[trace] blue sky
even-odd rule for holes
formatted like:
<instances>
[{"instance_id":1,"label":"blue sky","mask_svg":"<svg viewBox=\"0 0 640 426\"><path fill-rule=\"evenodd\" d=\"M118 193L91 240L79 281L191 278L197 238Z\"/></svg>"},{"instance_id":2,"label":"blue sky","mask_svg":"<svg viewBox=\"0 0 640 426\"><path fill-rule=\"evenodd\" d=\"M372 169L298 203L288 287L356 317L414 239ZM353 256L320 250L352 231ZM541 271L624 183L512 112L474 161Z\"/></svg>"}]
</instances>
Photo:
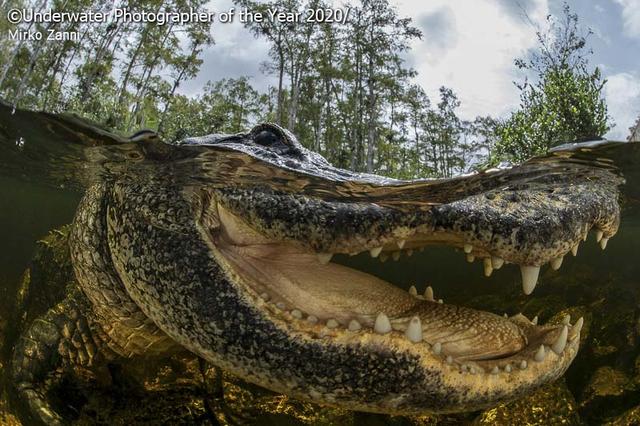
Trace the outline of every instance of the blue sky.
<instances>
[{"instance_id":1,"label":"blue sky","mask_svg":"<svg viewBox=\"0 0 640 426\"><path fill-rule=\"evenodd\" d=\"M413 17L413 23L423 31L423 39L414 41L406 58L408 64L418 71L416 79L433 99L437 99L438 88L443 85L450 87L457 93L462 102L460 114L465 119L488 114L504 118L519 105L519 94L512 82L524 78L513 66L513 60L526 54L527 50L536 47L536 26L545 29L547 14L561 14L563 0L390 0L401 16ZM600 67L608 81L605 93L611 115L616 125L606 136L611 139L626 139L628 129L640 114L640 0L570 0L569 5L580 17L582 26L590 28L594 33L590 39L594 54L591 58L591 63ZM184 93L197 93L207 81L227 77L250 76L254 85L263 90L274 81L274 77L260 72L260 64L266 60L268 47L263 40L257 40L239 23L215 25L213 32L216 44L204 53L204 63L199 76L182 87ZM231 0L214 0L208 5L212 10L221 11L232 7Z\"/></svg>"}]
</instances>

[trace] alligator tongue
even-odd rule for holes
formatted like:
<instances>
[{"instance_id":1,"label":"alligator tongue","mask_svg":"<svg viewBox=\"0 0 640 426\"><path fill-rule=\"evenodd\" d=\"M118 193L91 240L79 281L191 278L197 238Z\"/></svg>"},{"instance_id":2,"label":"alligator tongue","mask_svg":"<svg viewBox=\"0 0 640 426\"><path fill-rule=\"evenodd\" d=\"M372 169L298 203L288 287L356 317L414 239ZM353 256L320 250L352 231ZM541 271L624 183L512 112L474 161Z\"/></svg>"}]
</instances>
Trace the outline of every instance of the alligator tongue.
<instances>
[{"instance_id":1,"label":"alligator tongue","mask_svg":"<svg viewBox=\"0 0 640 426\"><path fill-rule=\"evenodd\" d=\"M286 245L275 245L253 246L226 246L221 249L226 258L254 289L257 294L267 294L270 301L283 310L300 312L314 317L323 322L333 321L333 326L341 325L346 328L355 320L360 325L374 332L375 320L379 313L384 313L390 321L390 326L394 331L405 332L412 318L419 317L422 330L422 340L432 344L439 342L448 353L459 359L483 359L504 357L519 351L527 345L519 326L507 319L490 313L421 299L372 275L334 263L324 264L318 262L316 255L297 252Z\"/></svg>"}]
</instances>

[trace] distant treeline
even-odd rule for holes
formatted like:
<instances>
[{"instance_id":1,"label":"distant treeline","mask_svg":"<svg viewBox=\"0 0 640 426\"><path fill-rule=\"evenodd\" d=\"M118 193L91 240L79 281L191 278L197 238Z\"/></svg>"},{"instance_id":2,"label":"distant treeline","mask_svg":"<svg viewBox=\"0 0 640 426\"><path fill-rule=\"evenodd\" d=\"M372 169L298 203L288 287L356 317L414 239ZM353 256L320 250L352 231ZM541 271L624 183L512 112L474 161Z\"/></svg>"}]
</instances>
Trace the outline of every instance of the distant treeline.
<instances>
[{"instance_id":1,"label":"distant treeline","mask_svg":"<svg viewBox=\"0 0 640 426\"><path fill-rule=\"evenodd\" d=\"M346 24L268 21L246 24L252 35L269 43L269 59L261 68L275 77L276 84L261 94L246 76L207 83L198 96L187 97L178 93L179 86L199 73L203 51L212 47L215 33L223 27L204 23L183 25L173 24L107 22L103 24L58 23L19 24L20 31L46 31L76 32L80 39L57 42L16 40L0 37L0 96L21 107L55 111L73 111L126 134L143 127L158 130L167 141L214 132L238 132L260 121L274 121L292 130L306 146L321 153L337 166L398 177L451 176L477 166L506 159L519 160L544 150L561 139L591 133L603 134L608 129L606 107L600 95L604 81L589 71L583 51L587 40L577 32L577 17L564 8L566 21L549 30L551 35L570 29L573 33L564 32L565 40L548 40L540 33L541 50L554 57L568 54L567 59L545 65L543 57L532 56L530 64L522 60L515 65L538 72L538 84L522 84L522 108L505 121L486 116L467 122L458 116L459 101L453 90L442 86L438 99L432 101L412 79L417 74L401 59L411 40L422 36L409 18L400 17L387 0L360 0L347 6L351 9ZM10 8L23 7L39 10L84 11L88 9L108 13L115 4L110 0L0 0L3 16ZM557 122L568 122L559 109L546 104L555 100L545 97L545 84L567 85L580 96L577 111L569 98L568 115L582 115L581 121L568 130ZM115 6L157 12L205 8L205 0L116 0ZM235 0L235 5L259 12L272 7L294 12L329 7L321 0L289 0L263 1ZM542 135L531 133L541 129L535 120L542 120L554 128ZM0 21L0 35L17 28L5 20ZM553 81L544 80L554 70L563 71ZM579 86L586 77L591 83ZM586 42L576 47L576 39Z\"/></svg>"}]
</instances>

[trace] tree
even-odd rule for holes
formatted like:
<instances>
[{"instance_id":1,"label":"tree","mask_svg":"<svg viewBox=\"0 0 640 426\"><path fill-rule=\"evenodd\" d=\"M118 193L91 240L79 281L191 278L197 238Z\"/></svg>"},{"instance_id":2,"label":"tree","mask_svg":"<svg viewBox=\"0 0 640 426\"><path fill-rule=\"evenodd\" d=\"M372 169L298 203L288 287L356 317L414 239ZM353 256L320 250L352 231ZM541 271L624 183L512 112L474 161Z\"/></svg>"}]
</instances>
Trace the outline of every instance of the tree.
<instances>
[{"instance_id":1,"label":"tree","mask_svg":"<svg viewBox=\"0 0 640 426\"><path fill-rule=\"evenodd\" d=\"M537 31L538 49L530 54L528 58L515 60L515 64L519 69L536 73L536 82L532 83L526 80L521 84L516 84L521 92L521 100L520 109L515 112L504 122L499 125L497 130L499 138L492 159L493 164L502 160L522 161L534 155L545 153L550 147L570 141L599 138L610 129L606 103L602 94L606 81L597 67L593 69L589 66L588 56L593 52L586 46L592 31L581 32L578 23L578 16L570 11L568 4L564 4L562 21L548 15L549 28L547 32Z\"/></svg>"}]
</instances>

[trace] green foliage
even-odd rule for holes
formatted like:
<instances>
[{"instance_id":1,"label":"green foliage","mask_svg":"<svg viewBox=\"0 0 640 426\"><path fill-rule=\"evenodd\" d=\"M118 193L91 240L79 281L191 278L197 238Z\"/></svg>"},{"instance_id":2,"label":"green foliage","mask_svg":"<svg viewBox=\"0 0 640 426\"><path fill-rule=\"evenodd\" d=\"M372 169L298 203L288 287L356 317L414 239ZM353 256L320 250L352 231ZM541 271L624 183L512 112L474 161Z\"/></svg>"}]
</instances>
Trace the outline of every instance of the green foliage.
<instances>
[{"instance_id":1,"label":"green foliage","mask_svg":"<svg viewBox=\"0 0 640 426\"><path fill-rule=\"evenodd\" d=\"M498 126L497 131L499 138L492 159L494 163L504 160L520 162L532 156L545 153L553 146L571 141L598 138L605 134L610 128L606 104L602 94L605 83L598 68L591 70L588 63L587 37L591 34L580 34L578 23L578 16L570 11L569 7L565 4L563 11L565 19L561 22L556 21L552 16L548 17L550 28L547 33L538 32L539 50L531 54L528 60L516 60L518 68L536 73L537 81L534 85L527 81L519 87L521 91L521 102L520 109L512 114L510 118Z\"/></svg>"},{"instance_id":2,"label":"green foliage","mask_svg":"<svg viewBox=\"0 0 640 426\"><path fill-rule=\"evenodd\" d=\"M30 42L0 38L0 95L18 106L51 111L73 111L127 135L143 127L157 130L169 143L193 135L222 132L237 133L261 121L274 121L292 130L306 147L321 153L336 166L401 178L428 177L448 177L506 159L522 160L563 141L600 135L608 130L606 106L600 94L605 83L597 68L590 72L585 52L586 38L577 31L577 17L565 9L565 21L560 25L553 20L549 33L539 32L540 50L531 53L527 60L516 60L516 67L537 74L535 85L525 81L521 86L521 108L503 123L486 116L463 122L458 114L461 103L454 91L443 86L433 103L421 87L411 82L416 73L402 60L412 41L422 36L409 18L401 17L388 0L352 0L343 6L351 10L345 24L272 21L246 23L251 34L268 42L269 57L262 70L275 77L277 84L260 93L246 76L207 83L196 96L180 95L180 86L200 73L203 52L213 44L211 23L193 24L119 23L53 23L21 24L19 30L46 30L49 26L61 31L77 31L83 38L62 43ZM54 11L108 11L114 6L111 0L85 0L38 2L31 0L7 0L0 3L0 14L13 7L50 8ZM258 12L275 9L304 13L307 8L327 8L325 0L234 0L235 5ZM206 8L206 0L126 0L129 8L155 12ZM0 20L0 32L15 28L4 20Z\"/></svg>"}]
</instances>

